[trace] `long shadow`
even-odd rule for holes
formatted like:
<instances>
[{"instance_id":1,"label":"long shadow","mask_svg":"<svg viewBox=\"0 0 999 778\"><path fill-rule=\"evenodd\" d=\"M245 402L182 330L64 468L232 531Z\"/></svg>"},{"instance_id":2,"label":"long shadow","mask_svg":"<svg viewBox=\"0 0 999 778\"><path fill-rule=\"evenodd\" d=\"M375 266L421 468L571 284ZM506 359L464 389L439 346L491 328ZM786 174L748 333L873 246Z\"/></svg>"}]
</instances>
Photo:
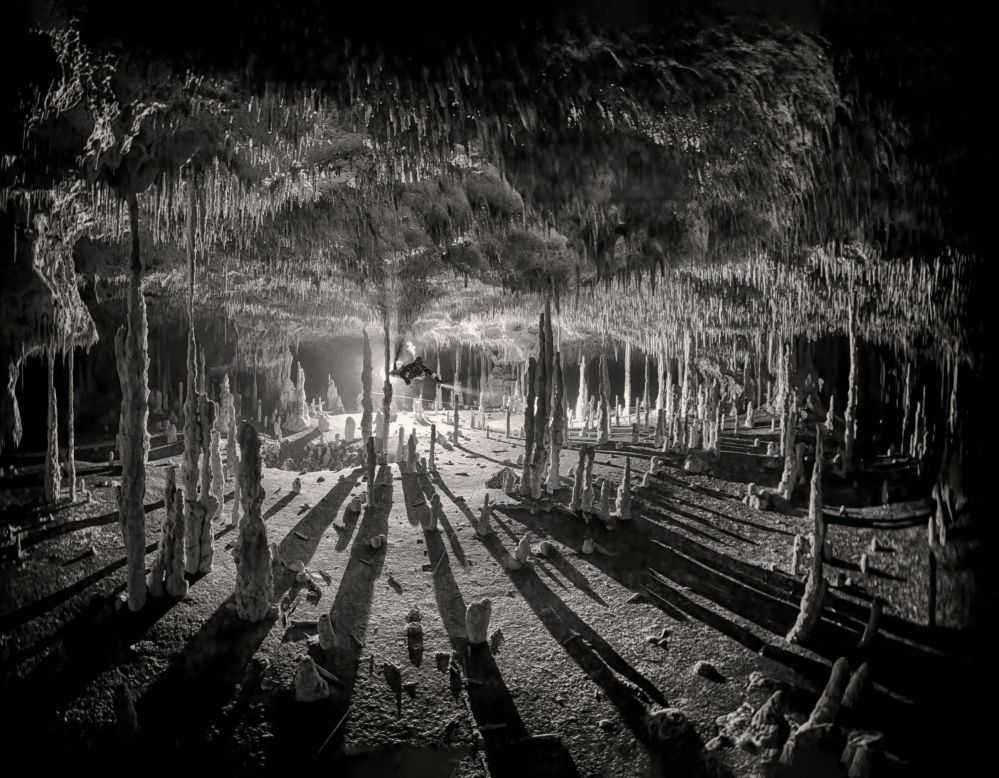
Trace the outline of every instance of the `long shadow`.
<instances>
[{"instance_id":1,"label":"long shadow","mask_svg":"<svg viewBox=\"0 0 999 778\"><path fill-rule=\"evenodd\" d=\"M515 467L515 465L510 465L508 461L499 460L481 453L473 451L465 446L460 444L456 446L457 449L474 458L485 459L499 465L511 467Z\"/></svg>"},{"instance_id":2,"label":"long shadow","mask_svg":"<svg viewBox=\"0 0 999 778\"><path fill-rule=\"evenodd\" d=\"M646 724L646 715L653 706L670 707L659 690L619 656L542 581L529 563L518 570L507 571L511 580L548 631L592 681L602 688L640 742L648 748L653 747ZM484 538L484 544L496 561L505 569L510 554L496 535ZM615 671L629 680L631 684L621 682Z\"/></svg>"},{"instance_id":3,"label":"long shadow","mask_svg":"<svg viewBox=\"0 0 999 778\"><path fill-rule=\"evenodd\" d=\"M676 515L657 503L644 499L639 494L633 504L633 513L639 517L651 521L655 519L668 522L692 534L725 546L732 546L731 542L716 536L698 527L685 522Z\"/></svg>"},{"instance_id":4,"label":"long shadow","mask_svg":"<svg viewBox=\"0 0 999 778\"><path fill-rule=\"evenodd\" d=\"M629 664L595 631L585 622L577 616L563 603L565 610L572 614L569 618L570 625L593 645L605 663L640 688L653 699L665 706L665 701L655 686ZM492 535L481 539L485 546L504 569L510 556L498 535ZM536 534L543 537L550 534L544 530L546 522L542 520L535 523L532 528ZM541 581L532 569L532 575L551 597L558 599ZM516 571L511 571L511 578L515 578ZM496 513L503 509L498 507ZM541 519L542 513L536 518Z\"/></svg>"},{"instance_id":5,"label":"long shadow","mask_svg":"<svg viewBox=\"0 0 999 778\"><path fill-rule=\"evenodd\" d=\"M578 776L578 772L570 756L560 741L531 740L488 645L469 645L465 626L466 603L454 578L446 548L439 532L424 531L430 564L433 568L435 598L452 647L461 656L468 677L467 692L472 715L479 726L484 727L481 731L491 776L516 778L523 774L526 764L531 764L531 774L562 777ZM407 511L412 506L407 494Z\"/></svg>"},{"instance_id":6,"label":"long shadow","mask_svg":"<svg viewBox=\"0 0 999 778\"><path fill-rule=\"evenodd\" d=\"M581 572L567 559L557 550L544 559L546 560L579 590L601 605L607 608L607 604L599 594L594 591L585 575Z\"/></svg>"},{"instance_id":7,"label":"long shadow","mask_svg":"<svg viewBox=\"0 0 999 778\"><path fill-rule=\"evenodd\" d=\"M244 676L249 662L277 620L277 610L273 609L263 620L255 622L241 620L235 609L234 596L230 596L217 609L135 705L151 747L166 737L168 742L179 743L196 750L204 743L205 734ZM359 468L354 470L351 477L336 484L296 525L278 545L282 559L310 561L323 535L336 516L340 506L351 491L360 472ZM296 572L283 565L274 565L274 602L278 602L296 583Z\"/></svg>"},{"instance_id":8,"label":"long shadow","mask_svg":"<svg viewBox=\"0 0 999 778\"><path fill-rule=\"evenodd\" d=\"M297 493L293 492L289 492L280 498L269 508L265 511L262 517L265 522L284 508L296 497Z\"/></svg>"},{"instance_id":9,"label":"long shadow","mask_svg":"<svg viewBox=\"0 0 999 778\"><path fill-rule=\"evenodd\" d=\"M448 518L446 512L443 512L439 520L439 525L447 536L454 554L459 563L464 566L466 562L466 556L463 547ZM420 474L419 481L423 493L429 504L429 502L436 490L434 488L431 475L424 475Z\"/></svg>"},{"instance_id":10,"label":"long shadow","mask_svg":"<svg viewBox=\"0 0 999 778\"><path fill-rule=\"evenodd\" d=\"M666 505L651 503L662 512L670 512L691 520L733 539L752 545L759 545L757 541L713 524L707 519L685 510L679 508L674 505Z\"/></svg>"},{"instance_id":11,"label":"long shadow","mask_svg":"<svg viewBox=\"0 0 999 778\"><path fill-rule=\"evenodd\" d=\"M329 765L335 763L341 750L346 728L338 725L349 711L359 668L361 652L365 644L375 584L384 567L386 545L372 550L369 540L378 535L388 535L388 520L393 504L393 478L382 483L382 476L391 475L391 465L381 465L373 503L366 505L351 546L351 552L329 613L336 638L335 646L327 651L316 645L308 650L315 662L340 680L330 684L331 696L327 699L304 705L296 702L290 691L281 695L274 708L274 723L277 736L276 755L282 765L299 766Z\"/></svg>"}]
</instances>

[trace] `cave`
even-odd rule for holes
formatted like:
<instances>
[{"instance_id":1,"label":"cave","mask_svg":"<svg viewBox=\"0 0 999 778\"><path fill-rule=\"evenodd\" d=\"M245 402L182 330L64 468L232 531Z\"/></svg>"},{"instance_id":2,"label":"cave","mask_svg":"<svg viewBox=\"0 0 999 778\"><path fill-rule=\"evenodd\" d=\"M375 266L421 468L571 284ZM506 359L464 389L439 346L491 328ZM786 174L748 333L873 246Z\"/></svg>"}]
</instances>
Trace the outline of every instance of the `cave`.
<instances>
[{"instance_id":1,"label":"cave","mask_svg":"<svg viewBox=\"0 0 999 778\"><path fill-rule=\"evenodd\" d=\"M975 775L989 762L995 664L992 524L982 517L993 452L988 261L997 153L984 116L992 30L974 4L849 0L513 0L500 4L226 0L147 7L120 0L18 0L4 7L0 38L0 367L0 723L8 769L270 775L314 768L341 776L755 778Z\"/></svg>"}]
</instances>

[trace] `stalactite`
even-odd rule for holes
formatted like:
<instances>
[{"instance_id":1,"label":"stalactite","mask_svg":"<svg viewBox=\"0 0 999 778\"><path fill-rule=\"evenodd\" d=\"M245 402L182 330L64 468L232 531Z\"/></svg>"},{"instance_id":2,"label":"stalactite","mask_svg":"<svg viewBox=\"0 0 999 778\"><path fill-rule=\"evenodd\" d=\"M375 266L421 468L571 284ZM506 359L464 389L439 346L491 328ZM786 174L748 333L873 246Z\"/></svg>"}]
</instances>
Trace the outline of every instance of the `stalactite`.
<instances>
[{"instance_id":1,"label":"stalactite","mask_svg":"<svg viewBox=\"0 0 999 778\"><path fill-rule=\"evenodd\" d=\"M61 488L61 477L59 459L58 436L58 420L57 397L54 378L55 350L52 346L46 349L47 371L47 426L46 449L44 477L44 495L46 502L52 503L59 499Z\"/></svg>"},{"instance_id":2,"label":"stalactite","mask_svg":"<svg viewBox=\"0 0 999 778\"><path fill-rule=\"evenodd\" d=\"M561 487L560 466L560 460L561 452L564 441L564 411L563 381L560 352L556 352L554 358L554 383L553 406L550 424L551 428L548 476L547 481L547 491L550 495Z\"/></svg>"},{"instance_id":3,"label":"stalactite","mask_svg":"<svg viewBox=\"0 0 999 778\"><path fill-rule=\"evenodd\" d=\"M121 486L119 492L119 514L124 536L127 559L127 592L129 610L136 611L144 607L146 596L145 563L145 469L149 446L147 427L148 411L148 357L146 307L141 288L142 263L139 250L138 205L136 195L130 191L127 196L131 236L131 249L127 311L127 327L119 327L115 337L115 350L122 393L122 401L117 444L122 466Z\"/></svg>"},{"instance_id":4,"label":"stalactite","mask_svg":"<svg viewBox=\"0 0 999 778\"><path fill-rule=\"evenodd\" d=\"M525 450L521 480L520 492L523 497L531 494L532 482L532 456L534 452L534 440L535 436L534 423L535 390L537 369L537 360L531 356L528 363L527 380L527 392L524 429L525 439Z\"/></svg>"},{"instance_id":5,"label":"stalactite","mask_svg":"<svg viewBox=\"0 0 999 778\"><path fill-rule=\"evenodd\" d=\"M239 438L241 461L239 490L243 513L238 535L235 556L237 560L236 582L234 599L237 613L242 620L261 621L268 616L273 592L273 579L272 562L267 533L261 510L265 494L262 484L260 443L256 430L249 424L243 423L240 429Z\"/></svg>"},{"instance_id":6,"label":"stalactite","mask_svg":"<svg viewBox=\"0 0 999 778\"><path fill-rule=\"evenodd\" d=\"M182 492L176 486L176 466L169 466L166 471L164 496L165 516L161 529L156 559L150 573L149 590L153 596L161 596L165 593L177 598L187 596L188 584L184 574L185 559L184 546L184 501Z\"/></svg>"},{"instance_id":7,"label":"stalactite","mask_svg":"<svg viewBox=\"0 0 999 778\"><path fill-rule=\"evenodd\" d=\"M367 444L372 435L373 404L372 399L372 356L370 342L366 330L363 330L363 355L361 379L362 389L361 436L367 451Z\"/></svg>"},{"instance_id":8,"label":"stalactite","mask_svg":"<svg viewBox=\"0 0 999 778\"><path fill-rule=\"evenodd\" d=\"M812 473L809 503L809 518L814 528L812 540L812 562L809 577L801 600L798 618L786 637L789 642L800 643L808 638L819 620L827 588L827 583L823 574L824 548L826 533L826 523L824 518L822 493L823 453L822 428L817 426L815 460Z\"/></svg>"},{"instance_id":9,"label":"stalactite","mask_svg":"<svg viewBox=\"0 0 999 778\"><path fill-rule=\"evenodd\" d=\"M599 443L604 444L608 443L610 438L610 384L608 372L607 359L605 350L601 350L600 361L600 428Z\"/></svg>"},{"instance_id":10,"label":"stalactite","mask_svg":"<svg viewBox=\"0 0 999 778\"><path fill-rule=\"evenodd\" d=\"M67 467L69 486L69 494L71 502L75 502L77 498L77 483L75 455L75 401L74 346L70 343L67 356L67 380L68 384L67 419Z\"/></svg>"}]
</instances>

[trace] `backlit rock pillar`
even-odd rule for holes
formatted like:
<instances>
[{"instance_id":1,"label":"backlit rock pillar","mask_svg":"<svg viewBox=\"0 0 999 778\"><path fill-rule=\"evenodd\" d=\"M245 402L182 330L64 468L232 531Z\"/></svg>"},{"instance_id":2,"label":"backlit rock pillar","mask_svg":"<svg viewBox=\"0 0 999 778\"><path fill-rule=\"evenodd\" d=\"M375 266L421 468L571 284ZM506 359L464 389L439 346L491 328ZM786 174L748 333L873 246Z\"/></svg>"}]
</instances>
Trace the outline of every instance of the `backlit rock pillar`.
<instances>
[{"instance_id":1,"label":"backlit rock pillar","mask_svg":"<svg viewBox=\"0 0 999 778\"><path fill-rule=\"evenodd\" d=\"M539 349L540 355L537 361L537 394L533 428L533 455L531 469L532 482L531 487L532 497L539 498L541 495L547 461L546 437L548 436L548 409L550 401L550 396L548 392L550 381L547 369L547 348L546 343L544 315L542 314L539 324Z\"/></svg>"},{"instance_id":2,"label":"backlit rock pillar","mask_svg":"<svg viewBox=\"0 0 999 778\"><path fill-rule=\"evenodd\" d=\"M44 492L45 500L50 503L54 502L58 499L60 491L60 474L58 444L58 421L57 398L54 380L54 364L55 358L54 347L46 349L47 367L47 430L44 481Z\"/></svg>"},{"instance_id":3,"label":"backlit rock pillar","mask_svg":"<svg viewBox=\"0 0 999 778\"><path fill-rule=\"evenodd\" d=\"M249 424L245 423L240 428L239 440L241 452L240 491L244 516L242 520L237 540L237 573L234 599L237 613L242 620L259 621L265 618L269 612L273 590L272 561L265 524L262 517L261 508L265 493L262 485L260 443L256 430Z\"/></svg>"},{"instance_id":4,"label":"backlit rock pillar","mask_svg":"<svg viewBox=\"0 0 999 778\"><path fill-rule=\"evenodd\" d=\"M391 415L392 394L393 392L390 373L391 369L390 358L390 325L389 314L387 308L384 317L384 354L385 377L383 388L383 410L385 422L383 442L382 464L387 464L388 443Z\"/></svg>"},{"instance_id":5,"label":"backlit rock pillar","mask_svg":"<svg viewBox=\"0 0 999 778\"><path fill-rule=\"evenodd\" d=\"M649 409L650 399L650 380L651 376L650 367L650 356L647 351L645 355L644 384L642 399L642 409Z\"/></svg>"},{"instance_id":6,"label":"backlit rock pillar","mask_svg":"<svg viewBox=\"0 0 999 778\"><path fill-rule=\"evenodd\" d=\"M631 418L631 345L630 340L627 340L625 346L625 354L624 359L625 363L623 395L627 420L630 424Z\"/></svg>"},{"instance_id":7,"label":"backlit rock pillar","mask_svg":"<svg viewBox=\"0 0 999 778\"><path fill-rule=\"evenodd\" d=\"M67 357L68 387L67 426L68 437L67 444L67 464L70 500L75 502L77 495L75 453L75 387L74 364L74 347L71 343Z\"/></svg>"},{"instance_id":8,"label":"backlit rock pillar","mask_svg":"<svg viewBox=\"0 0 999 778\"><path fill-rule=\"evenodd\" d=\"M164 495L165 516L161 529L161 534L156 558L150 574L149 591L154 596L161 596L165 593L173 597L184 597L188 591L188 583L184 575L185 556L184 541L184 505L182 492L176 488L176 466L167 467Z\"/></svg>"},{"instance_id":9,"label":"backlit rock pillar","mask_svg":"<svg viewBox=\"0 0 999 778\"><path fill-rule=\"evenodd\" d=\"M677 412L680 417L681 422L685 427L690 399L690 365L691 337L689 332L684 334L684 345L682 375L682 381L680 393L680 404Z\"/></svg>"},{"instance_id":10,"label":"backlit rock pillar","mask_svg":"<svg viewBox=\"0 0 999 778\"><path fill-rule=\"evenodd\" d=\"M532 480L532 461L534 438L534 421L535 387L537 364L536 358L531 357L528 364L527 379L527 395L526 399L524 431L525 437L525 450L520 489L521 496L528 496L531 492Z\"/></svg>"},{"instance_id":11,"label":"backlit rock pillar","mask_svg":"<svg viewBox=\"0 0 999 778\"><path fill-rule=\"evenodd\" d=\"M199 459L201 452L200 429L198 417L198 386L197 347L193 324L189 330L187 363L188 379L184 411L184 430L185 434L182 472L185 507L185 571L191 574L197 573L201 562L200 540L202 532L201 507L198 498Z\"/></svg>"},{"instance_id":12,"label":"backlit rock pillar","mask_svg":"<svg viewBox=\"0 0 999 778\"><path fill-rule=\"evenodd\" d=\"M373 407L372 394L372 358L370 342L365 329L363 333L363 356L361 382L362 388L361 436L367 451L367 442L372 436Z\"/></svg>"},{"instance_id":13,"label":"backlit rock pillar","mask_svg":"<svg viewBox=\"0 0 999 778\"><path fill-rule=\"evenodd\" d=\"M606 352L602 349L600 359L600 405L601 411L599 444L604 444L609 441L610 433L610 386L607 363Z\"/></svg>"},{"instance_id":14,"label":"backlit rock pillar","mask_svg":"<svg viewBox=\"0 0 999 778\"><path fill-rule=\"evenodd\" d=\"M143 607L146 599L145 558L145 468L149 445L147 428L148 408L148 360L146 308L141 289L142 264L139 249L138 206L136 194L130 191L127 196L131 237L131 249L127 311L127 327L119 327L115 337L115 350L122 393L122 400L117 443L122 466L121 483L119 494L119 515L124 537L127 559L126 585L129 610L136 611Z\"/></svg>"},{"instance_id":15,"label":"backlit rock pillar","mask_svg":"<svg viewBox=\"0 0 999 778\"><path fill-rule=\"evenodd\" d=\"M560 353L556 352L554 359L554 400L550 424L551 428L549 462L547 485L547 491L550 495L560 488L561 483L560 474L560 461L561 449L564 443L563 382Z\"/></svg>"},{"instance_id":16,"label":"backlit rock pillar","mask_svg":"<svg viewBox=\"0 0 999 778\"><path fill-rule=\"evenodd\" d=\"M585 355L581 353L579 363L580 378L579 379L579 389L575 409L575 417L580 426L584 427L584 420L587 410L588 389L587 384L587 361Z\"/></svg>"}]
</instances>

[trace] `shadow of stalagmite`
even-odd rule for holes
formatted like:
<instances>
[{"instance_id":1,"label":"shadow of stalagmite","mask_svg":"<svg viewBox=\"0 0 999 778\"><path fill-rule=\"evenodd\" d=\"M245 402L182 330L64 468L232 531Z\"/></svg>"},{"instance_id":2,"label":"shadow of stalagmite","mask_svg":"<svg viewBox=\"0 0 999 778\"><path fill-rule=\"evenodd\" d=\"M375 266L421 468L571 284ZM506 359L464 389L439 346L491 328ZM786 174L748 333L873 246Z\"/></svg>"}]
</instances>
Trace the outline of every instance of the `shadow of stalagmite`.
<instances>
[{"instance_id":1,"label":"shadow of stalagmite","mask_svg":"<svg viewBox=\"0 0 999 778\"><path fill-rule=\"evenodd\" d=\"M330 683L331 695L328 699L309 703L297 703L290 689L282 695L275 710L275 726L278 744L276 756L284 766L329 765L337 760L346 730L342 722L350 707L368 627L375 584L384 567L386 544L374 550L369 541L377 535L388 535L388 520L393 504L392 465L381 465L379 471L373 503L365 506L352 543L349 557L330 611L332 626L336 637L334 647L327 651L316 645L308 650L315 662L339 680Z\"/></svg>"},{"instance_id":2,"label":"shadow of stalagmite","mask_svg":"<svg viewBox=\"0 0 999 778\"><path fill-rule=\"evenodd\" d=\"M200 631L171 662L167 669L149 688L136 705L145 738L153 743L175 744L195 749L204 742L205 734L244 677L250 660L277 620L277 609L273 608L266 618L257 622L243 621L235 610L234 597L230 595L205 623ZM326 531L355 483L360 471L355 469L352 474L338 483L305 515L279 544L280 557L286 562L300 560L308 564ZM274 566L274 603L297 586L296 573L284 564ZM308 539L303 540L296 532Z\"/></svg>"},{"instance_id":3,"label":"shadow of stalagmite","mask_svg":"<svg viewBox=\"0 0 999 778\"><path fill-rule=\"evenodd\" d=\"M519 778L524 775L525 765L531 765L529 774L570 778L579 775L575 765L559 738L531 738L487 644L469 646L465 625L466 604L452 572L450 559L440 532L424 531L424 536L433 577L436 602L451 645L461 658L467 677L467 693L471 712L481 732L491 775L501 778ZM420 523L420 515L412 505L420 495L414 488L417 482L404 480L407 509L411 522ZM428 501L434 490L428 481L422 485Z\"/></svg>"}]
</instances>

